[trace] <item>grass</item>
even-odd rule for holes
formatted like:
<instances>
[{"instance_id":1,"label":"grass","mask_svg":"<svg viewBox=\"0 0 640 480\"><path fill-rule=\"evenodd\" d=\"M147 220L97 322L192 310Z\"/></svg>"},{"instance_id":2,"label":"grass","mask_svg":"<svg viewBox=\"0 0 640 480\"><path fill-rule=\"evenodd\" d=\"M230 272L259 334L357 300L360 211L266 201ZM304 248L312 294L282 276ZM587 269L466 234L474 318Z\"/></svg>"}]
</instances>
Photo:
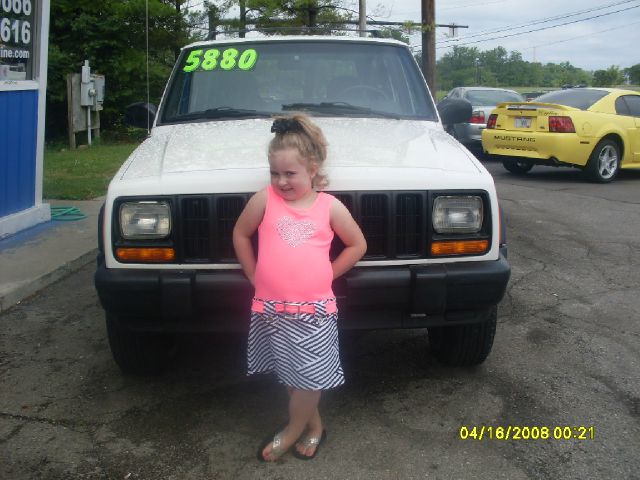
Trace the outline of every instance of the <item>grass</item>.
<instances>
[{"instance_id":1,"label":"grass","mask_svg":"<svg viewBox=\"0 0 640 480\"><path fill-rule=\"evenodd\" d=\"M137 147L138 143L119 143L115 144L101 143L95 143L90 147L74 150L51 147L45 148L44 157L44 179L43 196L47 199L85 200L105 195L110 180L132 151Z\"/></svg>"}]
</instances>

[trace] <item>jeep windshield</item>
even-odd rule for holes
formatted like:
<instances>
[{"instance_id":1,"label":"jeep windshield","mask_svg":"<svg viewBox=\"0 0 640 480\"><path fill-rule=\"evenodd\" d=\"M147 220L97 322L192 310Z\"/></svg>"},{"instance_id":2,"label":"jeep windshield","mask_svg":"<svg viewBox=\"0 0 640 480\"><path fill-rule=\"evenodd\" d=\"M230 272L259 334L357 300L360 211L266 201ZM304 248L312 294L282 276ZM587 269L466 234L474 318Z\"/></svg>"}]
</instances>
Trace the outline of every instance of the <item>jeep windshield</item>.
<instances>
[{"instance_id":1,"label":"jeep windshield","mask_svg":"<svg viewBox=\"0 0 640 480\"><path fill-rule=\"evenodd\" d=\"M404 118L437 121L435 109L418 68L408 49L402 46L377 42L348 41L343 40L299 40L236 42L203 44L183 50L168 86L168 93L161 109L158 125L165 124L272 116L294 111L304 111L310 115L319 116Z\"/></svg>"}]
</instances>

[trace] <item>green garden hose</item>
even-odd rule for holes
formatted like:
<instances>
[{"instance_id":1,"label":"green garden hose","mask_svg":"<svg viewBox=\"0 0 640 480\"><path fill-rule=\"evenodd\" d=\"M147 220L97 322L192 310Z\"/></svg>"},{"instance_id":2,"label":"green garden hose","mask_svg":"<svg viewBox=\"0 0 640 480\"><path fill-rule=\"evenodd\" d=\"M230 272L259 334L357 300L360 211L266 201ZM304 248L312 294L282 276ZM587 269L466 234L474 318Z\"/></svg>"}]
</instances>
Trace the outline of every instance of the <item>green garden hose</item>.
<instances>
[{"instance_id":1,"label":"green garden hose","mask_svg":"<svg viewBox=\"0 0 640 480\"><path fill-rule=\"evenodd\" d=\"M51 219L58 221L73 221L85 219L88 216L75 207L63 206L57 207L51 207Z\"/></svg>"}]
</instances>

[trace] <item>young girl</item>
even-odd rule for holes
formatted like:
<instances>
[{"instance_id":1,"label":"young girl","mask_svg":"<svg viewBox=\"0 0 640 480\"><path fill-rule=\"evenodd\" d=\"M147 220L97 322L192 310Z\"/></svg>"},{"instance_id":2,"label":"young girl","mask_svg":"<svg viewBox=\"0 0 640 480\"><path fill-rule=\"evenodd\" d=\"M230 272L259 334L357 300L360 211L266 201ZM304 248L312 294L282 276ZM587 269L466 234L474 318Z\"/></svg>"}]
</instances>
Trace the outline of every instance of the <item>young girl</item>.
<instances>
[{"instance_id":1,"label":"young girl","mask_svg":"<svg viewBox=\"0 0 640 480\"><path fill-rule=\"evenodd\" d=\"M322 390L335 387L345 383L338 350L337 317L336 301L332 289L332 281L349 270L366 252L366 242L360 229L345 206L333 196L315 190L325 187L328 183L321 170L326 154L327 143L321 130L306 116L296 115L275 120L271 129L275 136L270 143L268 153L271 181L268 187L256 193L249 201L238 219L233 232L233 242L237 257L247 277L255 288L248 343L248 373L275 372L280 383L286 385L289 396L289 421L285 428L260 446L257 457L263 461L275 461L295 444L292 454L301 459L313 459L326 435L318 409ZM335 232L346 247L332 263L329 258L329 250ZM259 250L257 262L250 239L257 229L259 234Z\"/></svg>"}]
</instances>

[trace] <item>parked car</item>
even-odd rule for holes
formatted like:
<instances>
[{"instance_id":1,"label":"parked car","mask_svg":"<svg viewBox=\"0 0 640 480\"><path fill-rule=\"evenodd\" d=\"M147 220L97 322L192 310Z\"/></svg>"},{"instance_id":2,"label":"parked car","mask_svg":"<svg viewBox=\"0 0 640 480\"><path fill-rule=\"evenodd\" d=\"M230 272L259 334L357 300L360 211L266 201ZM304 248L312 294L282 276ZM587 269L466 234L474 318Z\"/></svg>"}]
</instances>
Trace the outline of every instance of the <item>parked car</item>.
<instances>
[{"instance_id":1,"label":"parked car","mask_svg":"<svg viewBox=\"0 0 640 480\"><path fill-rule=\"evenodd\" d=\"M342 329L428 328L431 351L441 362L452 365L475 365L483 362L492 349L497 319L497 305L504 294L511 269L506 258L505 230L492 177L475 157L445 132L423 77L407 44L387 39L306 36L219 40L195 43L182 49L157 111L146 103L132 106L127 119L145 129L149 118L153 126L150 136L136 149L110 182L99 224L99 252L95 283L105 313L108 336L114 359L124 372L145 373L161 369L169 361L173 334L248 330L252 288L233 253L232 232L236 220L250 196L270 182L267 149L273 117L299 110L311 115L329 139L327 166L330 191L348 207L365 234L369 250L353 270L334 282ZM472 113L467 102L450 102L442 118L457 124ZM332 251L334 255L342 247L336 238Z\"/></svg>"},{"instance_id":2,"label":"parked car","mask_svg":"<svg viewBox=\"0 0 640 480\"><path fill-rule=\"evenodd\" d=\"M532 91L528 92L523 92L522 95L525 99L526 101L530 101L546 93L545 91Z\"/></svg>"},{"instance_id":3,"label":"parked car","mask_svg":"<svg viewBox=\"0 0 640 480\"><path fill-rule=\"evenodd\" d=\"M445 96L443 100L464 100L469 102L472 107L472 114L469 120L464 122L447 125L445 123L445 130L466 146L481 148L481 134L485 127L490 114L498 103L505 102L520 102L525 101L524 97L516 91L506 89L486 87L459 87L453 89Z\"/></svg>"},{"instance_id":4,"label":"parked car","mask_svg":"<svg viewBox=\"0 0 640 480\"><path fill-rule=\"evenodd\" d=\"M568 166L582 169L589 180L601 183L609 182L615 178L620 168L640 168L640 92L621 89L591 88L573 88L549 92L528 103L513 102L500 104L494 111L482 136L483 151L502 160L504 167L512 173L523 174L531 170L534 165Z\"/></svg>"}]
</instances>

